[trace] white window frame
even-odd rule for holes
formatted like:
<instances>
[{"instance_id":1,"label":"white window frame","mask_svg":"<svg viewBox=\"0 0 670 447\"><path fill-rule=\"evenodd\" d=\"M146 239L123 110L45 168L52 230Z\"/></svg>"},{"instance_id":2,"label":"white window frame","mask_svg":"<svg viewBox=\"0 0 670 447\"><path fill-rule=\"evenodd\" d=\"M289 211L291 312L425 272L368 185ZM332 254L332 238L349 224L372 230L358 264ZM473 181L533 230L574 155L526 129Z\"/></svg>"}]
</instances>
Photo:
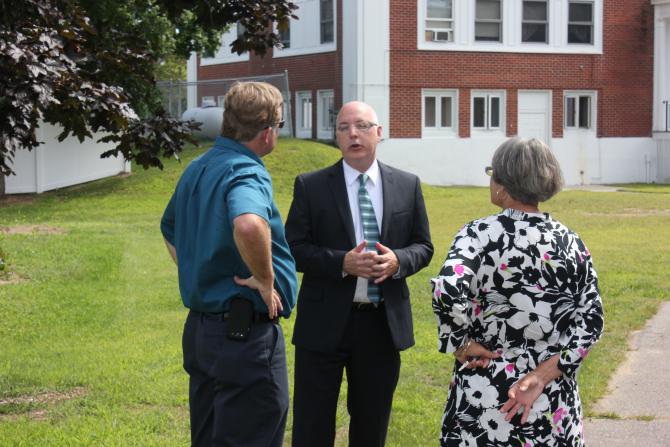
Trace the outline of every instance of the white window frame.
<instances>
[{"instance_id":1,"label":"white window frame","mask_svg":"<svg viewBox=\"0 0 670 447\"><path fill-rule=\"evenodd\" d=\"M313 98L312 91L297 91L295 95L296 137L301 138L312 138L313 118ZM305 127L302 125L305 117L303 115L303 107L302 100L304 99L309 99L308 122L309 126Z\"/></svg>"},{"instance_id":2,"label":"white window frame","mask_svg":"<svg viewBox=\"0 0 670 447\"><path fill-rule=\"evenodd\" d=\"M475 29L476 0L453 0L453 42L435 42L426 40L427 26L427 0L417 0L416 42L417 50L440 51L475 52L555 54L603 54L603 46L604 0L581 0L592 2L594 6L593 23L593 44L567 44L569 0L547 0L547 43L522 42L523 6L522 0L502 0L502 42L474 41Z\"/></svg>"},{"instance_id":3,"label":"white window frame","mask_svg":"<svg viewBox=\"0 0 670 447\"><path fill-rule=\"evenodd\" d=\"M225 95L218 95L216 101L217 106L223 108L224 108Z\"/></svg>"},{"instance_id":4,"label":"white window frame","mask_svg":"<svg viewBox=\"0 0 670 447\"><path fill-rule=\"evenodd\" d=\"M593 46L595 43L595 24L596 8L595 1L591 0L569 0L567 4L568 12L567 12L566 35L566 45L573 46ZM569 10L571 4L590 4L592 8L592 22L571 22L569 18ZM570 25L589 25L591 32L591 43L571 43L568 41L569 37L569 29Z\"/></svg>"},{"instance_id":5,"label":"white window frame","mask_svg":"<svg viewBox=\"0 0 670 447\"><path fill-rule=\"evenodd\" d=\"M471 92L470 105L471 118L470 125L472 135L478 134L482 135L499 134L504 135L506 126L506 92L502 90L474 90ZM475 119L475 113L474 108L475 98L484 98L485 109L484 111L485 125L482 127L475 127L474 123ZM492 98L499 98L499 126L490 126L491 116L491 109L490 104Z\"/></svg>"},{"instance_id":6,"label":"white window frame","mask_svg":"<svg viewBox=\"0 0 670 447\"><path fill-rule=\"evenodd\" d=\"M575 90L573 91L564 91L563 98L563 127L565 132L586 132L595 133L597 129L597 91ZM580 117L579 97L588 97L590 102L589 113L589 126L585 128L579 125ZM574 126L568 126L568 106L567 108L568 99L574 99L575 103Z\"/></svg>"},{"instance_id":7,"label":"white window frame","mask_svg":"<svg viewBox=\"0 0 670 447\"><path fill-rule=\"evenodd\" d=\"M317 139L332 140L334 137L335 103L334 90L329 89L327 90L317 90L317 102L316 100L317 112L316 116L317 122ZM322 101L328 98L332 100L333 108L331 116L325 117L323 113ZM331 117L333 121L329 127L323 125L326 119L330 119Z\"/></svg>"},{"instance_id":8,"label":"white window frame","mask_svg":"<svg viewBox=\"0 0 670 447\"><path fill-rule=\"evenodd\" d=\"M521 0L521 24L520 22L521 30L520 28L521 35L521 43L524 45L545 45L549 44L550 31L551 19L551 5L549 0ZM544 3L546 7L546 21L534 20L527 20L523 18L524 8L526 1L531 2ZM523 28L524 24L541 24L545 25L545 42L539 42L523 41Z\"/></svg>"},{"instance_id":9,"label":"white window frame","mask_svg":"<svg viewBox=\"0 0 670 447\"><path fill-rule=\"evenodd\" d=\"M458 137L458 104L459 98L457 89L423 89L421 97L422 123L422 137ZM442 117L442 98L446 97L451 98L451 127L441 127ZM425 106L427 97L435 97L435 126L431 127L426 127L426 110Z\"/></svg>"},{"instance_id":10,"label":"white window frame","mask_svg":"<svg viewBox=\"0 0 670 447\"><path fill-rule=\"evenodd\" d=\"M504 39L505 30L504 17L505 15L504 0L481 0L482 1L498 1L500 5L500 15L499 19L478 19L476 15L477 3L479 0L475 0L475 7L473 15L474 24L473 29L473 34L472 41L478 44L493 45L498 44L502 44ZM476 32L478 23L482 23L484 24L491 23L495 23L499 24L499 37L497 41L487 40L477 40L477 36Z\"/></svg>"},{"instance_id":11,"label":"white window frame","mask_svg":"<svg viewBox=\"0 0 670 447\"><path fill-rule=\"evenodd\" d=\"M430 0L425 0L424 19L424 29L425 31L424 36L425 41L430 42L449 43L454 42L455 18L455 10L458 0L451 0L451 10L452 14L450 18L432 18L428 16L428 4ZM428 22L439 22L444 23L444 26L432 28L428 26ZM429 39L429 35L432 37Z\"/></svg>"}]
</instances>

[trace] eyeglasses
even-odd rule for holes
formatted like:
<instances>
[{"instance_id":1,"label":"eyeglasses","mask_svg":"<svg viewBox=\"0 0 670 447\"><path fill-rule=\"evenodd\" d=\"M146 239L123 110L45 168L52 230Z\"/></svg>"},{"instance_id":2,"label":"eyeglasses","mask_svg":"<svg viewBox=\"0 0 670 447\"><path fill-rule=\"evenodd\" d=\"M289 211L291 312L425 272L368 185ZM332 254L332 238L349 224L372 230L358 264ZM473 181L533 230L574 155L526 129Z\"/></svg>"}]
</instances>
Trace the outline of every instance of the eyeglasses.
<instances>
[{"instance_id":1,"label":"eyeglasses","mask_svg":"<svg viewBox=\"0 0 670 447\"><path fill-rule=\"evenodd\" d=\"M484 170L485 174L491 177L493 173L493 168L489 166L486 166Z\"/></svg>"},{"instance_id":2,"label":"eyeglasses","mask_svg":"<svg viewBox=\"0 0 670 447\"><path fill-rule=\"evenodd\" d=\"M276 128L281 129L284 127L285 121L286 120L282 120L277 123L269 125L266 128L278 127Z\"/></svg>"},{"instance_id":3,"label":"eyeglasses","mask_svg":"<svg viewBox=\"0 0 670 447\"><path fill-rule=\"evenodd\" d=\"M369 131L373 127L379 124L367 121L360 121L353 124L353 126L357 131L364 132ZM350 131L350 125L346 124L341 125L337 126L337 132L346 133Z\"/></svg>"}]
</instances>

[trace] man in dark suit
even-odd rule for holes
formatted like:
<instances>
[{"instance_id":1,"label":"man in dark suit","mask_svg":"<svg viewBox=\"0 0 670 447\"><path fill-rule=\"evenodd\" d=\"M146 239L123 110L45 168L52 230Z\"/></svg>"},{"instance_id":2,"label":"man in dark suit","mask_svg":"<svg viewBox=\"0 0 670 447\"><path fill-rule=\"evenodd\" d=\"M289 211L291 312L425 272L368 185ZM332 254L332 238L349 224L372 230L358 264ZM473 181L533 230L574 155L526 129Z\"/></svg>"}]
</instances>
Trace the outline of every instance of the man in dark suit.
<instances>
[{"instance_id":1,"label":"man in dark suit","mask_svg":"<svg viewBox=\"0 0 670 447\"><path fill-rule=\"evenodd\" d=\"M434 254L419 178L376 161L376 148L383 135L376 114L368 104L352 101L343 106L337 118L337 142L344 158L331 167L298 176L295 182L294 196L286 224L286 235L298 270L304 273L298 299L298 311L293 338L295 346L294 406L292 440L294 447L322 447L334 445L336 409L343 371L346 370L348 383L347 406L351 419L349 429L349 445L353 447L384 446L393 396L399 375L401 351L414 345L412 317L406 278L426 266Z\"/></svg>"}]
</instances>

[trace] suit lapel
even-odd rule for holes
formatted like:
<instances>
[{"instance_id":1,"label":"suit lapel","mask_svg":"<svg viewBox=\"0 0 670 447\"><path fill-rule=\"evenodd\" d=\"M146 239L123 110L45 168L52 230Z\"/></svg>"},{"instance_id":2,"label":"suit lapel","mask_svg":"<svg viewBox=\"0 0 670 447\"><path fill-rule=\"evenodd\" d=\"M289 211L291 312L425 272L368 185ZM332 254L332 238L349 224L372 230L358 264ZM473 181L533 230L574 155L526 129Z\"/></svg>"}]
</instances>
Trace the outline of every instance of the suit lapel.
<instances>
[{"instance_id":1,"label":"suit lapel","mask_svg":"<svg viewBox=\"0 0 670 447\"><path fill-rule=\"evenodd\" d=\"M391 222L391 217L393 213L393 203L394 189L393 174L390 168L386 165L378 161L383 189L383 210L381 234L381 242L384 244L388 243L388 233Z\"/></svg>"},{"instance_id":2,"label":"suit lapel","mask_svg":"<svg viewBox=\"0 0 670 447\"><path fill-rule=\"evenodd\" d=\"M348 237L349 237L352 247L356 247L355 231L354 233L353 220L350 208L342 164L342 160L341 160L331 167L328 174L328 182L337 208Z\"/></svg>"}]
</instances>

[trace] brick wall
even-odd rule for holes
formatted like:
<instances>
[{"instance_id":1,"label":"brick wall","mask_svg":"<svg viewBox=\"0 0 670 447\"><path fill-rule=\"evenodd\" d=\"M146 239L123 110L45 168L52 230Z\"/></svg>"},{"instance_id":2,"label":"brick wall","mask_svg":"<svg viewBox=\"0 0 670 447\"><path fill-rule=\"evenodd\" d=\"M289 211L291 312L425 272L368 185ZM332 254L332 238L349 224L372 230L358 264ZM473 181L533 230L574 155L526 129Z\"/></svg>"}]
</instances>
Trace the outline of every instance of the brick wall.
<instances>
[{"instance_id":1,"label":"brick wall","mask_svg":"<svg viewBox=\"0 0 670 447\"><path fill-rule=\"evenodd\" d=\"M392 138L417 138L421 136L421 88L457 88L459 92L459 137L470 137L470 90L475 89L506 89L506 131L509 136L517 134L517 90L522 89L552 90L552 137L563 137L563 90L594 90L598 92L598 124L597 133L599 137L651 137L653 82L653 11L649 0L605 0L604 5L602 55L417 51L417 7L414 1L390 0L390 47L390 125Z\"/></svg>"},{"instance_id":2,"label":"brick wall","mask_svg":"<svg viewBox=\"0 0 670 447\"><path fill-rule=\"evenodd\" d=\"M198 80L208 80L276 74L288 71L289 87L291 95L292 122L295 126L295 91L312 91L312 137L316 139L317 123L317 103L316 90L329 89L334 90L336 111L341 107L342 65L342 48L341 0L336 3L337 19L336 28L337 50L333 52L278 58L273 58L273 49L269 50L265 57L261 57L254 54L250 55L249 61L217 65L201 66L198 58Z\"/></svg>"}]
</instances>

